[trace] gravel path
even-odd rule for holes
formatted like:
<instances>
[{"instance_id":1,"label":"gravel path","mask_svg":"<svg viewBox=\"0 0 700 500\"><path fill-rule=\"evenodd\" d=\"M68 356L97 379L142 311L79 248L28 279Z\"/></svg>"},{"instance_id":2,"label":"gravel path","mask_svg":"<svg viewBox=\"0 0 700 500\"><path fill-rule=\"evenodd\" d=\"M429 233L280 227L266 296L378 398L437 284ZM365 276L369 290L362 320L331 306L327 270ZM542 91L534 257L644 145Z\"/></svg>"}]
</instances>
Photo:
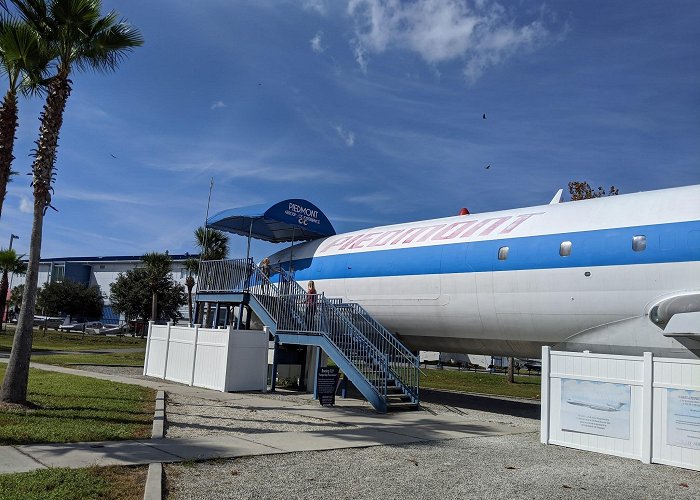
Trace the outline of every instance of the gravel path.
<instances>
[{"instance_id":1,"label":"gravel path","mask_svg":"<svg viewBox=\"0 0 700 500\"><path fill-rule=\"evenodd\" d=\"M293 431L300 432L347 429L347 426L324 420L297 415L276 409L256 409L230 402L216 401L169 393L167 399L167 428L166 437L196 437L223 434L244 437L250 434Z\"/></svg>"},{"instance_id":2,"label":"gravel path","mask_svg":"<svg viewBox=\"0 0 700 500\"><path fill-rule=\"evenodd\" d=\"M334 498L339 499L395 499L435 497L453 499L557 499L697 499L700 492L700 473L656 465L648 466L635 461L558 447L540 445L537 432L503 437L478 437L415 444L255 457L182 465L166 465L168 499L278 499Z\"/></svg>"},{"instance_id":3,"label":"gravel path","mask_svg":"<svg viewBox=\"0 0 700 500\"><path fill-rule=\"evenodd\" d=\"M661 465L645 465L638 461L554 446L539 444L539 420L520 416L534 413L525 402L508 405L501 400L492 403L482 398L480 405L471 397L461 398L447 394L443 398L431 394L431 403L423 403L424 411L435 414L458 414L466 420L507 424L529 432L522 434L492 437L474 437L403 445L288 454L165 465L168 499L301 499L316 498L389 500L410 498L483 499L499 498L520 499L693 499L700 498L700 473ZM167 411L168 437L228 434L243 436L252 433L348 428L336 423L294 414L278 409L252 409L239 403L206 399L169 393ZM144 378L140 368L85 366L86 370ZM281 393L256 396L318 406L308 395ZM494 411L480 411L488 403Z\"/></svg>"}]
</instances>

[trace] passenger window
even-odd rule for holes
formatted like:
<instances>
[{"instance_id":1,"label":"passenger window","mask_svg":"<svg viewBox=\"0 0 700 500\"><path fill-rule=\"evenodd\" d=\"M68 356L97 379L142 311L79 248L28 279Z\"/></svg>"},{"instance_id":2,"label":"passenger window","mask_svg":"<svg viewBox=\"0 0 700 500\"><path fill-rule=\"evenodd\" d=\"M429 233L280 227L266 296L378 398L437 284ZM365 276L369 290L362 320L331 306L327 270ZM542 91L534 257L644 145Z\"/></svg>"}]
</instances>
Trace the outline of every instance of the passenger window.
<instances>
[{"instance_id":1,"label":"passenger window","mask_svg":"<svg viewBox=\"0 0 700 500\"><path fill-rule=\"evenodd\" d=\"M508 257L509 247L505 246L504 247L500 247L498 253L498 259L501 260L506 260Z\"/></svg>"},{"instance_id":2,"label":"passenger window","mask_svg":"<svg viewBox=\"0 0 700 500\"><path fill-rule=\"evenodd\" d=\"M560 248L559 253L561 257L570 256L571 252L572 245L571 241L565 241L560 244Z\"/></svg>"},{"instance_id":3,"label":"passenger window","mask_svg":"<svg viewBox=\"0 0 700 500\"><path fill-rule=\"evenodd\" d=\"M632 245L632 249L636 252L644 251L645 250L647 245L646 236L644 235L634 235L633 238Z\"/></svg>"}]
</instances>

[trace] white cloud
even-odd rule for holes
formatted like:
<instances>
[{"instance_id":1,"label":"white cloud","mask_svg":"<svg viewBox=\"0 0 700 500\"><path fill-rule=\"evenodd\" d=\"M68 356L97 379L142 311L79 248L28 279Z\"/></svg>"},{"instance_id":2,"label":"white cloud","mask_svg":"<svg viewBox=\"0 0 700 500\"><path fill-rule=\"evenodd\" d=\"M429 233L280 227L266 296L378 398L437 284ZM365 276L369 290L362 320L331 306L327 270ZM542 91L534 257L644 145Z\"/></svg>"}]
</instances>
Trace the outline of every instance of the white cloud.
<instances>
[{"instance_id":1,"label":"white cloud","mask_svg":"<svg viewBox=\"0 0 700 500\"><path fill-rule=\"evenodd\" d=\"M302 4L304 9L315 11L324 16L327 10L326 5L324 0L303 0Z\"/></svg>"},{"instance_id":2,"label":"white cloud","mask_svg":"<svg viewBox=\"0 0 700 500\"><path fill-rule=\"evenodd\" d=\"M142 196L125 194L116 192L102 192L91 189L90 190L84 189L62 188L55 197L89 202L108 203L143 205L154 205L158 203L149 195L143 194Z\"/></svg>"},{"instance_id":3,"label":"white cloud","mask_svg":"<svg viewBox=\"0 0 700 500\"><path fill-rule=\"evenodd\" d=\"M26 197L22 196L20 200L19 210L23 213L33 213L33 205L31 201Z\"/></svg>"},{"instance_id":4,"label":"white cloud","mask_svg":"<svg viewBox=\"0 0 700 500\"><path fill-rule=\"evenodd\" d=\"M351 196L347 198L347 201L351 203L356 203L370 205L384 204L388 202L392 199L390 195L386 193L382 192L375 192L373 193L367 193L360 195Z\"/></svg>"},{"instance_id":5,"label":"white cloud","mask_svg":"<svg viewBox=\"0 0 700 500\"><path fill-rule=\"evenodd\" d=\"M548 39L550 33L541 20L518 26L505 9L493 1L481 0L470 2L459 0L422 0L404 3L397 0L349 0L348 11L355 23L355 37L352 42L356 60L362 71L366 73L368 54L380 54L391 49L409 50L418 54L429 64L433 65L457 59L465 60L464 74L469 81L475 81L487 67L498 64L517 51L534 47Z\"/></svg>"},{"instance_id":6,"label":"white cloud","mask_svg":"<svg viewBox=\"0 0 700 500\"><path fill-rule=\"evenodd\" d=\"M228 106L221 100L214 102L210 107L211 110L225 108Z\"/></svg>"},{"instance_id":7,"label":"white cloud","mask_svg":"<svg viewBox=\"0 0 700 500\"><path fill-rule=\"evenodd\" d=\"M312 52L319 54L324 52L325 48L322 43L323 32L319 31L310 41Z\"/></svg>"},{"instance_id":8,"label":"white cloud","mask_svg":"<svg viewBox=\"0 0 700 500\"><path fill-rule=\"evenodd\" d=\"M353 49L355 57L355 59L359 66L361 70L364 74L367 74L367 70L368 62L367 53L364 47L359 41L355 41Z\"/></svg>"},{"instance_id":9,"label":"white cloud","mask_svg":"<svg viewBox=\"0 0 700 500\"><path fill-rule=\"evenodd\" d=\"M353 147L355 140L355 135L353 131L346 130L340 125L335 125L333 128L335 129L339 136L345 143L349 147Z\"/></svg>"}]
</instances>

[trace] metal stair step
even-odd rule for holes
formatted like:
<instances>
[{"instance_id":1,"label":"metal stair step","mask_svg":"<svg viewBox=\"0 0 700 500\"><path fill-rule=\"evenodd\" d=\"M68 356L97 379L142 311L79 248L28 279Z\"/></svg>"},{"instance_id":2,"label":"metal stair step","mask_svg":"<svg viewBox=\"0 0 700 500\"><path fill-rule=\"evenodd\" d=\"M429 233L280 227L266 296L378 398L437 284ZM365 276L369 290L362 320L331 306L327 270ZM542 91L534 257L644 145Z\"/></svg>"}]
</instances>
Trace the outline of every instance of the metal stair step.
<instances>
[{"instance_id":1,"label":"metal stair step","mask_svg":"<svg viewBox=\"0 0 700 500\"><path fill-rule=\"evenodd\" d=\"M409 401L410 402L389 402L388 407L389 411L405 411L416 410L420 408L420 404Z\"/></svg>"}]
</instances>

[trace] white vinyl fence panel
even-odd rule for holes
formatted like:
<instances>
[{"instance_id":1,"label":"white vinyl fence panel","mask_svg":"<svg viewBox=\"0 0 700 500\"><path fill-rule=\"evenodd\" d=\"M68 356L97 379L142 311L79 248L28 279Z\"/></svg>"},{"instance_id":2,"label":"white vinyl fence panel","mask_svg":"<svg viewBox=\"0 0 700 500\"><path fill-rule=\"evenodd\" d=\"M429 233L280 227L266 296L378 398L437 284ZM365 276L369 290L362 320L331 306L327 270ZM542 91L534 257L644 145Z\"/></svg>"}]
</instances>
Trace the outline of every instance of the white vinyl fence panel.
<instances>
[{"instance_id":1,"label":"white vinyl fence panel","mask_svg":"<svg viewBox=\"0 0 700 500\"><path fill-rule=\"evenodd\" d=\"M194 386L224 391L267 390L267 355L269 334L267 330L261 331L205 328L167 325L157 325L150 323L143 374Z\"/></svg>"},{"instance_id":2,"label":"white vinyl fence panel","mask_svg":"<svg viewBox=\"0 0 700 500\"><path fill-rule=\"evenodd\" d=\"M542 356L542 404L541 441L546 444L553 444L640 460L646 463L652 462L700 470L700 360L653 358L650 352L642 357L554 351L544 346Z\"/></svg>"},{"instance_id":3,"label":"white vinyl fence panel","mask_svg":"<svg viewBox=\"0 0 700 500\"><path fill-rule=\"evenodd\" d=\"M164 379L185 384L189 384L191 380L191 370L193 362L195 339L194 341L193 328L178 326L170 326L169 346L167 352L167 361Z\"/></svg>"},{"instance_id":4,"label":"white vinyl fence panel","mask_svg":"<svg viewBox=\"0 0 700 500\"><path fill-rule=\"evenodd\" d=\"M187 381L192 384L191 385L224 391L228 353L228 335L222 335L222 330L198 328L197 353L197 361L194 365L194 377Z\"/></svg>"},{"instance_id":5,"label":"white vinyl fence panel","mask_svg":"<svg viewBox=\"0 0 700 500\"><path fill-rule=\"evenodd\" d=\"M654 428L652 446L652 462L700 470L700 361L694 360L682 360L663 358L655 358L653 364L654 381L653 386L653 422L664 422ZM666 418L676 419L672 401L680 393L691 398L688 408L690 415L681 415L682 427L694 429L695 448L690 448L687 443L681 446L671 444L674 440L669 438L669 427L673 433L674 422L668 422ZM695 391L689 394L684 391Z\"/></svg>"}]
</instances>

